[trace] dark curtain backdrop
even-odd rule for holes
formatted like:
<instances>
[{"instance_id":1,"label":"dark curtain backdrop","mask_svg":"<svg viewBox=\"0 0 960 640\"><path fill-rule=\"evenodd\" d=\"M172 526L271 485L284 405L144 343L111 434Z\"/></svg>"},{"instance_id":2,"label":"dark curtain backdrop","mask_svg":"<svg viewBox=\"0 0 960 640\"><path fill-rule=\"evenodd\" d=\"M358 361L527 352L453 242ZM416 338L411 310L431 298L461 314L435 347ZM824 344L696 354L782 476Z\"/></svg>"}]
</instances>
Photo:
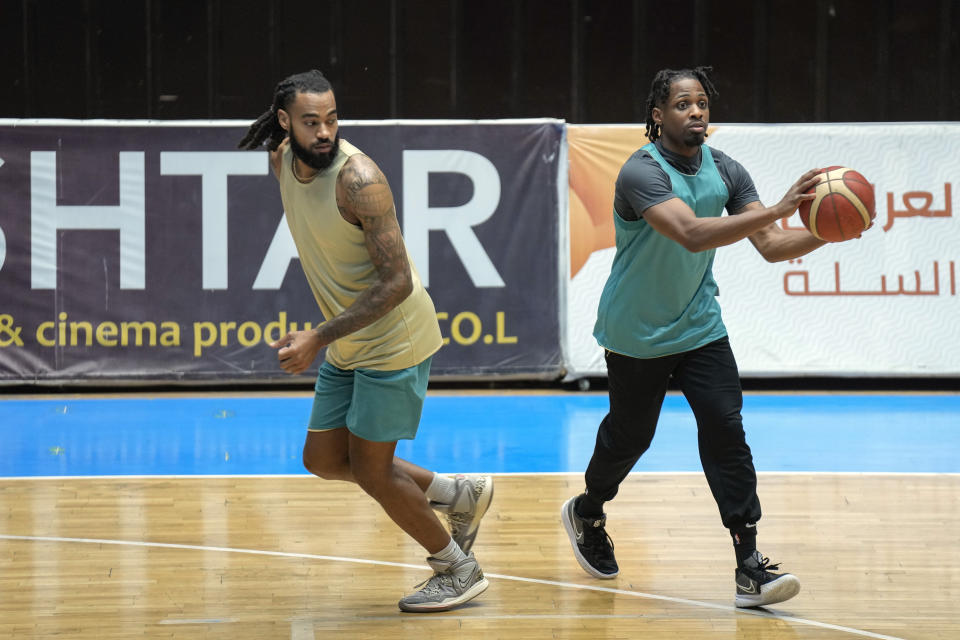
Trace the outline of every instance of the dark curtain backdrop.
<instances>
[{"instance_id":1,"label":"dark curtain backdrop","mask_svg":"<svg viewBox=\"0 0 960 640\"><path fill-rule=\"evenodd\" d=\"M953 0L747 0L654 2L643 0L152 0L0 0L0 60L5 86L0 93L0 118L253 118L266 108L277 79L311 67L322 69L334 82L344 119L556 117L575 123L643 122L650 81L657 69L713 64L721 97L712 115L715 122L827 122L960 120L960 75L955 61L960 55L960 6Z\"/></svg>"}]
</instances>

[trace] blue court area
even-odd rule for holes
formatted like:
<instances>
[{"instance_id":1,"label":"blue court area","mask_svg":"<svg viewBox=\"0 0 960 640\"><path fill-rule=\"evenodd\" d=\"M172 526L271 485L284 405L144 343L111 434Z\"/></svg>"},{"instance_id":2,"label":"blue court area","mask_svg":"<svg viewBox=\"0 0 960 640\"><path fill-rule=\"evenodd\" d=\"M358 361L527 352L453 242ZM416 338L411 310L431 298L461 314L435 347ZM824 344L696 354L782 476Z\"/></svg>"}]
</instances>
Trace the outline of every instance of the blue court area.
<instances>
[{"instance_id":1,"label":"blue court area","mask_svg":"<svg viewBox=\"0 0 960 640\"><path fill-rule=\"evenodd\" d=\"M126 397L114 399L0 399L0 476L176 475L237 474L305 474L299 459L312 397L250 396L239 397L215 395L208 397ZM746 394L743 418L758 471L960 473L960 395L928 395ZM588 461L598 425L607 411L607 396L599 394L558 393L526 395L428 395L417 440L400 442L397 454L427 468L443 472L583 472ZM695 421L682 395L667 397L654 443L635 471L699 471Z\"/></svg>"}]
</instances>

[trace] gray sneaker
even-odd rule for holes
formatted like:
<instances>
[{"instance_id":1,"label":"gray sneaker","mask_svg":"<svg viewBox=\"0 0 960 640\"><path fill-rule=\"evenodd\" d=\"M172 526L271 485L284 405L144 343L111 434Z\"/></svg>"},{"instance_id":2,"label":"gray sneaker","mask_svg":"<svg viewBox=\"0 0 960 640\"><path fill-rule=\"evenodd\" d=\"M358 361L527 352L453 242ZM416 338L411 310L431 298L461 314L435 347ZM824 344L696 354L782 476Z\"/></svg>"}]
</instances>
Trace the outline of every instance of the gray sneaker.
<instances>
[{"instance_id":1,"label":"gray sneaker","mask_svg":"<svg viewBox=\"0 0 960 640\"><path fill-rule=\"evenodd\" d=\"M735 607L758 607L778 603L793 597L800 591L800 581L790 573L777 574L770 570L779 570L779 564L770 564L770 560L755 550L753 556L747 558L742 566L735 570L735 580L736 586Z\"/></svg>"},{"instance_id":2,"label":"gray sneaker","mask_svg":"<svg viewBox=\"0 0 960 640\"><path fill-rule=\"evenodd\" d=\"M427 562L435 572L432 577L416 586L417 591L401 599L398 604L401 611L410 612L428 612L445 611L456 607L470 600L485 591L489 585L475 559L472 553L456 564L428 557Z\"/></svg>"},{"instance_id":3,"label":"gray sneaker","mask_svg":"<svg viewBox=\"0 0 960 640\"><path fill-rule=\"evenodd\" d=\"M452 538L466 554L472 547L479 528L480 521L487 511L492 500L494 487L492 475L470 477L458 474L455 478L456 486L454 498L450 504L439 503L431 501L431 508L445 514Z\"/></svg>"}]
</instances>

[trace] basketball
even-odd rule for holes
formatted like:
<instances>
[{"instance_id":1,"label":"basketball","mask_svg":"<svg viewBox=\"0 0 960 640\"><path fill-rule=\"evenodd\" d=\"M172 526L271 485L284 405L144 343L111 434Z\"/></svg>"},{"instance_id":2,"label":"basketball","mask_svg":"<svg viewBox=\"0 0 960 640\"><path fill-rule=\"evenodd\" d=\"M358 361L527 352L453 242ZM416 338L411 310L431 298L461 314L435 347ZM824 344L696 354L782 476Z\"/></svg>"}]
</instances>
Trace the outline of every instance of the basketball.
<instances>
[{"instance_id":1,"label":"basketball","mask_svg":"<svg viewBox=\"0 0 960 640\"><path fill-rule=\"evenodd\" d=\"M839 242L859 237L862 232L871 226L876 214L874 188L863 175L853 169L832 165L819 174L820 182L806 193L815 193L815 198L801 203L799 211L802 222L816 238L829 242Z\"/></svg>"}]
</instances>

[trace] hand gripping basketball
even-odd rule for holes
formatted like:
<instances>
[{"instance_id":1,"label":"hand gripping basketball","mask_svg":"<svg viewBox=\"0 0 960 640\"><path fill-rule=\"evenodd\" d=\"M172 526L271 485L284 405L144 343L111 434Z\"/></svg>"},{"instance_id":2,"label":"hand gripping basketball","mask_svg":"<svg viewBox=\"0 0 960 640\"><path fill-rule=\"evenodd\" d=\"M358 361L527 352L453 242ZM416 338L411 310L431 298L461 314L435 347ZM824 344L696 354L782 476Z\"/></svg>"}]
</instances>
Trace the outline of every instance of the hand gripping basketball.
<instances>
[{"instance_id":1,"label":"hand gripping basketball","mask_svg":"<svg viewBox=\"0 0 960 640\"><path fill-rule=\"evenodd\" d=\"M807 192L815 195L815 199L803 201L799 207L801 221L816 238L829 242L839 242L860 237L860 234L871 226L876 215L874 188L862 174L850 168L832 165L819 174L820 182Z\"/></svg>"}]
</instances>

